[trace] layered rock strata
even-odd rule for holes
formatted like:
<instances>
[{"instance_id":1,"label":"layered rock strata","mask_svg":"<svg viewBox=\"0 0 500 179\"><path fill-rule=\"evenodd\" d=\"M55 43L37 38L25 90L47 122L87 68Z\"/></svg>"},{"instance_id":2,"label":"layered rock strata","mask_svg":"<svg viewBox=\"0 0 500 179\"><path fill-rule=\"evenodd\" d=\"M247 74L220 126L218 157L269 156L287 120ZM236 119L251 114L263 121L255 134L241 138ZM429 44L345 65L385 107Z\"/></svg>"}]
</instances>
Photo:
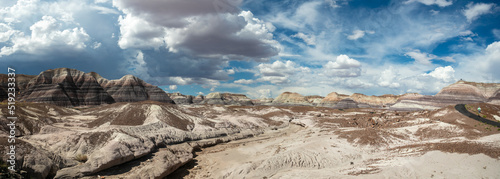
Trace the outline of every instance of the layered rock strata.
<instances>
[{"instance_id":1,"label":"layered rock strata","mask_svg":"<svg viewBox=\"0 0 500 179\"><path fill-rule=\"evenodd\" d=\"M173 100L175 104L180 104L184 105L189 104L193 104L193 96L189 95L184 95L180 93L169 93L168 96Z\"/></svg>"},{"instance_id":2,"label":"layered rock strata","mask_svg":"<svg viewBox=\"0 0 500 179\"><path fill-rule=\"evenodd\" d=\"M391 109L415 110L426 109L436 109L444 107L451 105L460 104L467 104L487 102L493 104L499 104L500 102L498 92L500 89L500 84L496 83L481 83L469 82L461 80L444 88L438 93L436 95L432 96L421 95L417 94L405 95L400 98L397 103L392 106L391 105Z\"/></svg>"},{"instance_id":3,"label":"layered rock strata","mask_svg":"<svg viewBox=\"0 0 500 179\"><path fill-rule=\"evenodd\" d=\"M16 94L22 90L24 90L26 87L29 81L36 76L30 75L16 74L15 79L15 84ZM6 74L0 74L0 102L7 99L9 85L8 87L9 80L8 82L8 75Z\"/></svg>"},{"instance_id":4,"label":"layered rock strata","mask_svg":"<svg viewBox=\"0 0 500 179\"><path fill-rule=\"evenodd\" d=\"M116 102L130 102L143 101L147 100L156 101L168 103L172 103L173 102L164 91L156 86L149 84L138 78L132 75L124 75L121 79L115 80L100 80L100 85L104 88L107 93L111 95Z\"/></svg>"},{"instance_id":5,"label":"layered rock strata","mask_svg":"<svg viewBox=\"0 0 500 179\"><path fill-rule=\"evenodd\" d=\"M253 105L272 105L272 101L275 99L272 98L263 98L259 99L255 99L251 101L255 104Z\"/></svg>"},{"instance_id":6,"label":"layered rock strata","mask_svg":"<svg viewBox=\"0 0 500 179\"><path fill-rule=\"evenodd\" d=\"M109 104L115 102L115 101L99 84L93 76L77 70L64 68L58 68L60 69L48 70L43 72L30 80L21 94L20 101L37 102L53 104L61 106L69 106L92 105Z\"/></svg>"},{"instance_id":7,"label":"layered rock strata","mask_svg":"<svg viewBox=\"0 0 500 179\"><path fill-rule=\"evenodd\" d=\"M147 83L140 79L131 75L127 75L117 80L107 80L95 72L87 73L78 70L65 68L50 70L45 71L34 77L18 75L17 79L19 83L19 87L21 92L17 99L21 101L47 103L62 106L70 106L93 105L108 104L116 102L132 102L149 100L170 103L174 103L164 91L157 87ZM25 83L29 78L29 82Z\"/></svg>"},{"instance_id":8,"label":"layered rock strata","mask_svg":"<svg viewBox=\"0 0 500 179\"><path fill-rule=\"evenodd\" d=\"M312 106L312 102L311 104L305 97L298 93L290 92L285 92L281 94L278 97L273 100L272 104L275 105L282 105L301 106L301 105L308 106Z\"/></svg>"},{"instance_id":9,"label":"layered rock strata","mask_svg":"<svg viewBox=\"0 0 500 179\"><path fill-rule=\"evenodd\" d=\"M229 105L253 105L253 103L250 98L242 94L223 93L215 92L216 93L211 93L206 96L202 103L203 104L210 104Z\"/></svg>"},{"instance_id":10,"label":"layered rock strata","mask_svg":"<svg viewBox=\"0 0 500 179\"><path fill-rule=\"evenodd\" d=\"M192 100L194 104L199 104L204 103L202 102L206 99L205 98L204 96L200 94L201 95L197 95L197 96L192 99L194 100Z\"/></svg>"}]
</instances>

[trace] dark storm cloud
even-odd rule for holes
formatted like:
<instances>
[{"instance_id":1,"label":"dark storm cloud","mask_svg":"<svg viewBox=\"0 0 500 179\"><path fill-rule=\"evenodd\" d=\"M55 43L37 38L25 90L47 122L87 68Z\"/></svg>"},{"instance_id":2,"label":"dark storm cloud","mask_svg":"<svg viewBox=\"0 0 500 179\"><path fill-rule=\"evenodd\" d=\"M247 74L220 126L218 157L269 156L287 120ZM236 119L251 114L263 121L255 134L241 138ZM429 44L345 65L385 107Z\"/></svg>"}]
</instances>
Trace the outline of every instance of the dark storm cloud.
<instances>
[{"instance_id":1,"label":"dark storm cloud","mask_svg":"<svg viewBox=\"0 0 500 179\"><path fill-rule=\"evenodd\" d=\"M150 0L146 1L128 0L116 0L113 4L120 9L124 9L125 13L129 13L138 16L140 16L156 24L167 27L184 27L190 23L184 18L188 17L197 16L210 14L225 13L237 14L240 10L238 7L241 2L240 0L167 0Z\"/></svg>"},{"instance_id":2,"label":"dark storm cloud","mask_svg":"<svg viewBox=\"0 0 500 179\"><path fill-rule=\"evenodd\" d=\"M236 7L231 7L231 5L238 5L240 2L230 2L221 0L201 1L188 0L186 1L175 0L169 1L144 1L118 0L113 4L127 15L120 17L120 25L121 35L119 43L123 49L156 49L164 47L175 53L181 51L191 56L200 56L214 58L254 58L258 59L272 57L279 53L278 43L273 38L274 26L253 17L252 13L248 11L242 11Z\"/></svg>"}]
</instances>

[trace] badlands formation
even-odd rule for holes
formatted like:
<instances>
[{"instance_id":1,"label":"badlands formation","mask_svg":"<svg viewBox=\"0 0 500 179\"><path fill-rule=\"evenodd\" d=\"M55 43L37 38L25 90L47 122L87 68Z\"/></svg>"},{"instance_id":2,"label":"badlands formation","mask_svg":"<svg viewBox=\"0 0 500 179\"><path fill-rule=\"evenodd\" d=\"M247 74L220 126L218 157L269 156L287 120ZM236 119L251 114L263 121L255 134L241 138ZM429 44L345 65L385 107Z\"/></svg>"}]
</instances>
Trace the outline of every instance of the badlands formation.
<instances>
[{"instance_id":1,"label":"badlands formation","mask_svg":"<svg viewBox=\"0 0 500 179\"><path fill-rule=\"evenodd\" d=\"M43 72L37 76L19 75L17 79L18 96L16 129L16 173L9 173L6 167L7 155L1 155L0 178L195 178L500 178L500 91L500 84L459 81L445 88L432 97L418 94L371 96L360 94L344 95L333 92L326 96L303 96L297 93L287 92L280 95L275 99L251 99L242 94L214 93L206 95L192 96L175 93L168 93L129 74L117 80L108 80L95 73L85 73L77 70L63 68ZM8 113L4 95L0 107L0 152L4 154L8 152L9 121L6 117ZM0 75L0 95L6 93L6 75ZM477 111L478 106L483 109L480 115Z\"/></svg>"}]
</instances>

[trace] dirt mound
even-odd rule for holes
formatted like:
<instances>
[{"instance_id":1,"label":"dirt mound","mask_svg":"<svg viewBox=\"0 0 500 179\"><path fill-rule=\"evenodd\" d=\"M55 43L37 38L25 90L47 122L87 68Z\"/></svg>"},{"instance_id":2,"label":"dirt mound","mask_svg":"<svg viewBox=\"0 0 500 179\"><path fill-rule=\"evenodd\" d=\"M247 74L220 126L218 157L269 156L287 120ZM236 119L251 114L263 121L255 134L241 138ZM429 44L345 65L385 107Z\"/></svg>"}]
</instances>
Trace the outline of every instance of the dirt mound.
<instances>
[{"instance_id":1,"label":"dirt mound","mask_svg":"<svg viewBox=\"0 0 500 179\"><path fill-rule=\"evenodd\" d=\"M17 102L16 105L16 110L15 110L17 118L16 123L16 133L18 136L31 135L38 133L42 127L62 121L62 117L68 115L77 114L78 111L49 104L45 104L24 102ZM11 121L6 118L8 112L7 103L0 103L0 133L7 134L10 130L7 125Z\"/></svg>"}]
</instances>

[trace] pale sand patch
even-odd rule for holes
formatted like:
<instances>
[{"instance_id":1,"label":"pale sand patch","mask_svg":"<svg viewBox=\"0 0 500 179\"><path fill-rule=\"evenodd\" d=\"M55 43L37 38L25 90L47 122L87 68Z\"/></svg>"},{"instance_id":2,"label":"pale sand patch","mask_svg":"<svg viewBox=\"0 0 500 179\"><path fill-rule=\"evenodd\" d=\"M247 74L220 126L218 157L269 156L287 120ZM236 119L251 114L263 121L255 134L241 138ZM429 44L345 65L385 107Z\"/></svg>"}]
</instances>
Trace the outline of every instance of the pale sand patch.
<instances>
[{"instance_id":1,"label":"pale sand patch","mask_svg":"<svg viewBox=\"0 0 500 179\"><path fill-rule=\"evenodd\" d=\"M439 117L447 115L447 114L451 112L447 109L445 109L443 110L438 112L433 115L433 117Z\"/></svg>"},{"instance_id":2,"label":"pale sand patch","mask_svg":"<svg viewBox=\"0 0 500 179\"><path fill-rule=\"evenodd\" d=\"M397 158L384 166L379 166L382 172L365 176L369 178L500 178L500 172L497 171L500 167L500 162L498 159L494 159L483 154L470 155L466 154L448 153L437 151L431 151L421 156L403 157Z\"/></svg>"},{"instance_id":3,"label":"pale sand patch","mask_svg":"<svg viewBox=\"0 0 500 179\"><path fill-rule=\"evenodd\" d=\"M347 113L342 114L348 116L357 115L363 115L368 113L360 112L349 112Z\"/></svg>"},{"instance_id":4,"label":"pale sand patch","mask_svg":"<svg viewBox=\"0 0 500 179\"><path fill-rule=\"evenodd\" d=\"M257 115L263 115L268 114L274 112L282 111L282 110L275 107L270 107L266 108L259 110L252 108L243 109L246 111L246 112Z\"/></svg>"},{"instance_id":5,"label":"pale sand patch","mask_svg":"<svg viewBox=\"0 0 500 179\"><path fill-rule=\"evenodd\" d=\"M500 121L500 116L494 115L493 116L496 120Z\"/></svg>"},{"instance_id":6,"label":"pale sand patch","mask_svg":"<svg viewBox=\"0 0 500 179\"><path fill-rule=\"evenodd\" d=\"M310 178L500 178L497 168L500 168L500 161L481 154L472 155L431 151L421 155L422 150L418 148L410 148L406 150L396 151L380 150L376 148L354 145L330 133L321 133L315 128L302 128L294 124L289 127L281 130L267 132L257 137L236 141L207 148L200 152L196 158L199 167L192 168L184 178Z\"/></svg>"},{"instance_id":7,"label":"pale sand patch","mask_svg":"<svg viewBox=\"0 0 500 179\"><path fill-rule=\"evenodd\" d=\"M226 108L218 106L213 106L213 108L212 109L218 112L222 112L226 111Z\"/></svg>"},{"instance_id":8,"label":"pale sand patch","mask_svg":"<svg viewBox=\"0 0 500 179\"><path fill-rule=\"evenodd\" d=\"M59 113L53 108L49 108L49 112L47 114L54 116L59 116Z\"/></svg>"},{"instance_id":9,"label":"pale sand patch","mask_svg":"<svg viewBox=\"0 0 500 179\"><path fill-rule=\"evenodd\" d=\"M261 121L264 119L255 117L252 116L242 115L234 116L236 115L219 115L221 116L217 116L215 119L221 122L228 122L236 126L241 127L247 127L256 126L263 127L267 127L269 126L265 123Z\"/></svg>"},{"instance_id":10,"label":"pale sand patch","mask_svg":"<svg viewBox=\"0 0 500 179\"><path fill-rule=\"evenodd\" d=\"M158 122L161 121L157 118L160 117L162 115L166 115L163 112L161 107L157 105L151 105L148 110L146 119L144 120L143 125L151 124L152 123Z\"/></svg>"}]
</instances>

